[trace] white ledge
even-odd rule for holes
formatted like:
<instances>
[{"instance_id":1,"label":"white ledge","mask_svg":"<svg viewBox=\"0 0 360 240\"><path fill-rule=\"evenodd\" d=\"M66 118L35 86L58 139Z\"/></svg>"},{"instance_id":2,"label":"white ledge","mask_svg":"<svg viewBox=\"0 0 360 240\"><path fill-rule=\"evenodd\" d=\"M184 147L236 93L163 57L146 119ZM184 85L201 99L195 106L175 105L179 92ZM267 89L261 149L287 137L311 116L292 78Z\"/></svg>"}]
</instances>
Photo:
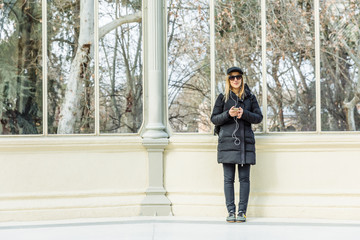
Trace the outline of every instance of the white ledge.
<instances>
[{"instance_id":1,"label":"white ledge","mask_svg":"<svg viewBox=\"0 0 360 240\"><path fill-rule=\"evenodd\" d=\"M70 136L26 137L12 137L0 138L0 151L16 151L17 149L21 151L26 150L52 150L56 149L57 151L62 150L73 150L81 148L83 150L99 150L114 149L141 150L145 150L142 144L142 137L133 135L135 136Z\"/></svg>"},{"instance_id":2,"label":"white ledge","mask_svg":"<svg viewBox=\"0 0 360 240\"><path fill-rule=\"evenodd\" d=\"M256 146L258 150L264 149L269 150L282 150L286 151L292 148L303 148L311 150L320 149L338 149L342 148L359 150L360 144L360 134L338 134L334 133L330 134L305 133L299 134L293 133L279 134L256 134L255 138L256 142ZM166 150L178 148L192 149L197 148L216 149L218 137L217 136L196 134L191 135L187 134L175 134L169 138L170 143Z\"/></svg>"},{"instance_id":3,"label":"white ledge","mask_svg":"<svg viewBox=\"0 0 360 240\"><path fill-rule=\"evenodd\" d=\"M43 150L56 148L57 150L76 149L80 147L85 149L94 150L118 149L131 150L145 150L144 143L148 142L138 135L116 136L93 136L50 136L4 137L0 137L0 151L13 151L17 149L23 150L28 149L41 149ZM316 150L326 149L331 151L333 149L352 149L358 151L360 146L360 134L330 133L323 134L311 133L304 133L300 134L294 133L280 133L272 134L255 134L256 146L258 150L281 150L286 151L293 148L299 148L303 149ZM218 137L210 134L174 134L168 139L169 143L165 150L180 149L199 149L216 150Z\"/></svg>"}]
</instances>

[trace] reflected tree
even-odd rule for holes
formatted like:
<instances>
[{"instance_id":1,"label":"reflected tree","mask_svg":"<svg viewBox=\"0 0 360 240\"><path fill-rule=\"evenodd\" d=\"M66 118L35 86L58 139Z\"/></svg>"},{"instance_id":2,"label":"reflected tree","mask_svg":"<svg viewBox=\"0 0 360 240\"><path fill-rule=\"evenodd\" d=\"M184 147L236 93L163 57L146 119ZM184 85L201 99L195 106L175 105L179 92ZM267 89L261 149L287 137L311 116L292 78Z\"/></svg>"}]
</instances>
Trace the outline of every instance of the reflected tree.
<instances>
[{"instance_id":1,"label":"reflected tree","mask_svg":"<svg viewBox=\"0 0 360 240\"><path fill-rule=\"evenodd\" d=\"M117 1L101 1L100 16L100 22L105 21L110 22L100 29L100 30L117 22L115 30L105 35L100 33L100 64L99 68L100 72L100 128L103 133L134 133L138 131L142 122L142 107L143 109L142 96L143 91L142 82L142 35L141 12L141 1ZM122 18L122 24L117 23Z\"/></svg>"},{"instance_id":2,"label":"reflected tree","mask_svg":"<svg viewBox=\"0 0 360 240\"><path fill-rule=\"evenodd\" d=\"M35 134L42 133L42 51L41 30L42 26L41 13L41 1L17 0L19 1L0 1L0 50L1 54L0 63L0 134Z\"/></svg>"},{"instance_id":3,"label":"reflected tree","mask_svg":"<svg viewBox=\"0 0 360 240\"><path fill-rule=\"evenodd\" d=\"M51 132L61 134L94 132L94 73L93 69L94 65L93 61L94 55L94 0L70 0L66 1L52 1L49 5L48 9L49 15L48 44L49 64L50 68L48 77L50 83L49 94L52 98L49 101L49 125L54 128ZM141 11L134 13L129 13L115 18L99 28L99 39L103 37L124 24L141 21ZM120 1L125 6L136 5L137 1ZM124 36L117 36L120 38Z\"/></svg>"},{"instance_id":4,"label":"reflected tree","mask_svg":"<svg viewBox=\"0 0 360 240\"><path fill-rule=\"evenodd\" d=\"M193 1L187 0L168 0L168 93L169 121L172 128L175 132L210 132L211 128L210 117L211 102L210 77L210 46L209 11L209 3L205 0L197 0Z\"/></svg>"},{"instance_id":5,"label":"reflected tree","mask_svg":"<svg viewBox=\"0 0 360 240\"><path fill-rule=\"evenodd\" d=\"M314 17L313 0L295 1L281 0L283 1L268 1L267 18L267 76L268 100L268 127L270 131L316 131L315 77L315 54Z\"/></svg>"},{"instance_id":6,"label":"reflected tree","mask_svg":"<svg viewBox=\"0 0 360 240\"><path fill-rule=\"evenodd\" d=\"M42 104L42 54L46 54L48 69L48 133L94 133L94 127L94 0L61 0L47 1L47 43L42 42L41 0L2 0L0 4L0 49L2 56L0 62L0 134L40 134L43 128ZM267 40L266 51L267 55L268 127L270 131L315 131L315 70L314 0L267 0ZM102 133L137 132L142 122L142 17L140 0L100 0L99 5L99 33L100 127ZM177 132L210 132L210 55L209 0L168 0L168 97L170 126ZM356 0L330 0L320 2L321 80L321 109L322 131L360 131L360 6ZM245 69L248 84L261 102L262 87L261 82L261 41L260 0L242 1L215 0L216 94L223 92L224 72L229 66L238 65ZM42 53L42 44L47 44L47 53Z\"/></svg>"},{"instance_id":7,"label":"reflected tree","mask_svg":"<svg viewBox=\"0 0 360 240\"><path fill-rule=\"evenodd\" d=\"M321 27L321 38L322 42L321 51L321 60L322 64L321 73L322 113L322 130L331 131L360 131L360 76L359 72L360 66L360 6L357 1L353 0L340 1L330 0L322 3L320 15Z\"/></svg>"},{"instance_id":8,"label":"reflected tree","mask_svg":"<svg viewBox=\"0 0 360 240\"><path fill-rule=\"evenodd\" d=\"M215 23L216 67L216 95L224 92L225 88L226 70L232 66L239 66L245 71L245 80L256 96L261 106L262 91L261 78L262 78L261 71L262 66L261 61L261 6L260 1L256 0L244 1L236 1L225 0L221 1L216 1L215 8ZM263 124L253 125L254 130L261 131Z\"/></svg>"}]
</instances>

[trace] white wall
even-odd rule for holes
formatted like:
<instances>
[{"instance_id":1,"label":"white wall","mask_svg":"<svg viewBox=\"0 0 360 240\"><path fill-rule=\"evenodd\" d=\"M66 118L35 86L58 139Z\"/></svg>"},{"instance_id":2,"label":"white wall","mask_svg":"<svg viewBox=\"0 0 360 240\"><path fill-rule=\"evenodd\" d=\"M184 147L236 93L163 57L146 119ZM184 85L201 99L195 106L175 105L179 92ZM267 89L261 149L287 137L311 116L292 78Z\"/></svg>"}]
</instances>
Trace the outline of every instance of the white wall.
<instances>
[{"instance_id":1,"label":"white wall","mask_svg":"<svg viewBox=\"0 0 360 240\"><path fill-rule=\"evenodd\" d=\"M147 186L147 154L141 143L141 138L137 137L66 137L26 138L0 138L0 221L16 221L91 217L111 217L140 215L140 204L144 197L144 193Z\"/></svg>"},{"instance_id":2,"label":"white wall","mask_svg":"<svg viewBox=\"0 0 360 240\"><path fill-rule=\"evenodd\" d=\"M248 215L255 217L288 217L307 218L360 219L360 134L273 134L256 136L257 142L257 164L251 168L251 190ZM223 191L223 180L222 165L218 165L216 161L216 151L217 137L188 136L184 135L171 138L171 143L166 152L165 173L165 187L168 192L168 196L173 205L172 209L175 215L219 216L226 216L225 201ZM236 189L239 189L239 184L236 180Z\"/></svg>"},{"instance_id":3,"label":"white wall","mask_svg":"<svg viewBox=\"0 0 360 240\"><path fill-rule=\"evenodd\" d=\"M0 139L0 221L16 221L95 217L140 216L142 202L148 185L148 158L146 150L142 145L142 140L139 136L119 137L90 137L13 137ZM251 172L251 192L248 213L249 217L293 217L347 219L360 220L360 134L272 134L270 135L257 135L257 165L253 166ZM172 203L172 213L177 216L226 216L226 211L223 190L223 181L222 166L216 163L216 153L217 137L207 135L184 135L173 135L164 153L164 183L168 198ZM240 184L236 182L237 189Z\"/></svg>"}]
</instances>

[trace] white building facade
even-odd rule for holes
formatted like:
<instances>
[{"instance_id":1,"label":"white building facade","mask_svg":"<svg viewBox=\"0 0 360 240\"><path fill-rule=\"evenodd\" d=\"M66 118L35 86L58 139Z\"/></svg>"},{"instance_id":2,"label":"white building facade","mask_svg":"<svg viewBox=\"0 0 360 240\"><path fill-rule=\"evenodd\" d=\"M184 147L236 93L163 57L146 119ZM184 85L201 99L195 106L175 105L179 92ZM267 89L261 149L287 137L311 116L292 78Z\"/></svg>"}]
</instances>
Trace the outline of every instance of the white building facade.
<instances>
[{"instance_id":1,"label":"white building facade","mask_svg":"<svg viewBox=\"0 0 360 240\"><path fill-rule=\"evenodd\" d=\"M72 132L60 132L61 118L66 114L61 104L71 98L64 94L60 104L52 110L54 99L51 90L41 91L41 120L37 132L24 134L24 127L10 127L11 118L2 117L0 193L0 221L21 221L83 218L167 215L184 216L226 216L222 166L216 163L217 138L209 121L210 109L222 87L223 70L232 65L240 65L247 74L247 81L261 104L264 117L263 123L255 127L257 164L251 168L251 188L248 217L320 218L360 220L360 121L356 107L359 103L360 83L358 71L360 62L359 39L358 6L351 1L334 1L330 7L319 1L250 1L243 3L208 1L177 1L143 0L141 4L125 14L121 9L112 17L137 24L122 28L110 27L115 37L102 38L105 24L114 22L105 17L102 1L70 1L80 8L92 2L94 20L91 38L80 46L90 45L88 53L92 60L79 63L83 67L91 64L89 86L85 81L79 84L85 89L92 89L88 125L81 121L86 118L82 107L82 116L72 113L78 119ZM51 89L54 61L62 56L53 44L61 34L50 34L60 28L48 19L51 9L46 1L34 1L41 5L41 21L41 36L41 45L41 89ZM126 68L124 62L119 62L105 70L104 64L113 60L106 47L118 36L124 37L116 46L123 51L131 42L131 35L142 38L139 45L141 67ZM302 19L289 25L288 30L302 24L304 29L289 34L282 28L289 19L282 19L275 12L290 6L300 6ZM115 89L104 77L111 70L110 76L124 76L124 85L134 84L124 90ZM204 25L203 32L188 32L193 23L191 17L197 15ZM134 99L137 92L126 92L139 86L128 79L136 79L141 82L140 106ZM246 44L246 19L252 19L253 39ZM326 16L342 18L348 24L333 26ZM345 19L342 4L347 4L355 19ZM176 22L171 16L181 16L187 8L195 12ZM124 102L112 105L113 95L124 94ZM120 111L123 120L116 122L110 112ZM331 110L332 103L343 111L338 118ZM8 25L14 24L9 13L3 10L1 17L8 16ZM67 80L61 83L69 86L73 78L61 72ZM199 103L195 107L195 118L190 111L192 100ZM126 125L137 121L139 125L124 131ZM63 68L71 74L74 67L63 63ZM73 109L86 105L86 101L80 99ZM175 77L192 73L182 82ZM114 7L127 6L117 1L113 1ZM335 45L334 52L329 52L329 42ZM7 37L2 37L0 44L5 44ZM124 113L115 108L122 105ZM170 44L171 36L178 41ZM138 27L138 33L129 32ZM201 70L188 69L188 65ZM197 51L194 57L188 53ZM237 20L242 13L248 14ZM1 75L3 84L7 79ZM1 62L3 70L7 64ZM64 92L73 90L65 87ZM196 41L203 41L198 47Z\"/></svg>"}]
</instances>

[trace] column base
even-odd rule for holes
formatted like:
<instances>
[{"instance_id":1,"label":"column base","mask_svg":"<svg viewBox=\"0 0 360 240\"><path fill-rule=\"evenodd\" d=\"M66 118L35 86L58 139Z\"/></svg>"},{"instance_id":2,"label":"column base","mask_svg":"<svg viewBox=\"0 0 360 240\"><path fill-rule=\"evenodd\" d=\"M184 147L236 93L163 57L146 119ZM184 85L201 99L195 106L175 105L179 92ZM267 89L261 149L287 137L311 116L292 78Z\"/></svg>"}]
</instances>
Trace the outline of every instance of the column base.
<instances>
[{"instance_id":1,"label":"column base","mask_svg":"<svg viewBox=\"0 0 360 240\"><path fill-rule=\"evenodd\" d=\"M166 191L164 187L163 180L164 173L163 172L163 153L166 146L168 145L169 141L167 138L160 138L156 139L152 138L143 138L143 146L148 150L149 170L149 186L146 191L146 196L143 201L141 205L141 215L148 216L167 216L172 215L171 208L171 204L170 200L166 196Z\"/></svg>"},{"instance_id":2,"label":"column base","mask_svg":"<svg viewBox=\"0 0 360 240\"><path fill-rule=\"evenodd\" d=\"M144 133L142 135L143 138L150 139L168 138L169 136L167 132L165 130L165 126L161 123L155 123L151 124L148 124L145 129L146 129Z\"/></svg>"},{"instance_id":3,"label":"column base","mask_svg":"<svg viewBox=\"0 0 360 240\"><path fill-rule=\"evenodd\" d=\"M146 130L144 134L141 136L144 138L152 139L167 138L169 137L167 133L165 131L157 130Z\"/></svg>"},{"instance_id":4,"label":"column base","mask_svg":"<svg viewBox=\"0 0 360 240\"><path fill-rule=\"evenodd\" d=\"M155 206L142 206L141 209L141 216L173 216L172 212L171 211L171 207L169 206L153 205Z\"/></svg>"},{"instance_id":5,"label":"column base","mask_svg":"<svg viewBox=\"0 0 360 240\"><path fill-rule=\"evenodd\" d=\"M165 196L166 191L162 188L149 188L146 192L146 196L142 203L141 208L141 215L144 216L171 216L173 215L171 209L171 203L169 199Z\"/></svg>"}]
</instances>

